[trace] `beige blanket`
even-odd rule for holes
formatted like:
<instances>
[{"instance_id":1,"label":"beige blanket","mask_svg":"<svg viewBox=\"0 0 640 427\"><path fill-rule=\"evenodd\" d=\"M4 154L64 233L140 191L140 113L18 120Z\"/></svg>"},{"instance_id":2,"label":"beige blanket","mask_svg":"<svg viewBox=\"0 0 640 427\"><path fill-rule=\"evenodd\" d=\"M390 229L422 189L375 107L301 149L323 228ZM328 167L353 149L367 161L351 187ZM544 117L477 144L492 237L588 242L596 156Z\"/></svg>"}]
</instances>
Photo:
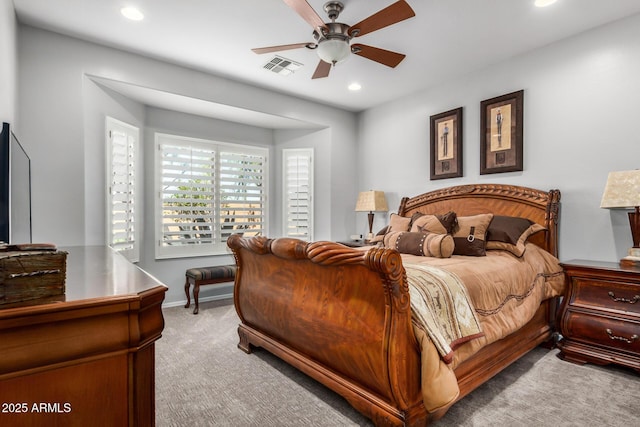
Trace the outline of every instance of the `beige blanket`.
<instances>
[{"instance_id":1,"label":"beige blanket","mask_svg":"<svg viewBox=\"0 0 640 427\"><path fill-rule=\"evenodd\" d=\"M451 363L453 356L453 350L460 345L470 340L484 335L481 329L479 321L469 299L465 287L455 274L440 268L425 265L405 264L409 288L414 328L420 328L427 333L445 363Z\"/></svg>"},{"instance_id":2,"label":"beige blanket","mask_svg":"<svg viewBox=\"0 0 640 427\"><path fill-rule=\"evenodd\" d=\"M436 267L454 274L463 283L484 335L470 340L453 350L453 360L449 363L445 363L431 338L420 328L413 328L421 348L422 358L421 380L423 399L427 411L432 412L453 402L460 394L454 370L459 364L470 357L483 347L512 333L530 321L543 300L562 294L565 285L562 270L557 259L545 251L528 242L526 252L522 258L517 258L504 251L488 251L486 257L467 257L455 256L445 259L402 255L404 266L427 265L432 267Z\"/></svg>"}]
</instances>

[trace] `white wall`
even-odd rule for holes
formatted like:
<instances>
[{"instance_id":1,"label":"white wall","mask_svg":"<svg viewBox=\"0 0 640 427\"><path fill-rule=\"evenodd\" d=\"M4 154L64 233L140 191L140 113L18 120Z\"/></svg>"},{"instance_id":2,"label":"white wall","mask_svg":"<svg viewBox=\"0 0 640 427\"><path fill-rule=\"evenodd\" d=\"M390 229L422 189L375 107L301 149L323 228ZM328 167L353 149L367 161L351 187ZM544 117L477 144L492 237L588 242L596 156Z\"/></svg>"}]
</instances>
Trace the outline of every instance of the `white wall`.
<instances>
[{"instance_id":1,"label":"white wall","mask_svg":"<svg viewBox=\"0 0 640 427\"><path fill-rule=\"evenodd\" d=\"M84 183L95 183L95 185L85 185L84 192L84 240L86 245L104 245L106 240L106 231L105 224L107 216L106 208L107 191L106 162L106 139L105 118L109 116L136 127L140 130L140 141L144 140L146 111L145 106L97 84L85 75L83 79L84 143ZM144 217L144 208L141 213Z\"/></svg>"},{"instance_id":2,"label":"white wall","mask_svg":"<svg viewBox=\"0 0 640 427\"><path fill-rule=\"evenodd\" d=\"M367 111L360 115L358 169L361 186L387 191L390 206L397 207L402 196L413 196L439 188L473 182L516 184L542 189L560 188L561 192L560 259L581 258L615 261L625 255L632 242L626 213L598 208L608 172L640 168L640 14L468 75ZM480 101L524 88L524 171L487 175L479 175ZM463 106L464 178L429 181L429 116Z\"/></svg>"},{"instance_id":3,"label":"white wall","mask_svg":"<svg viewBox=\"0 0 640 427\"><path fill-rule=\"evenodd\" d=\"M33 223L34 241L46 241L62 246L104 244L105 224L105 183L104 116L108 115L141 128L145 146L144 162L145 192L143 249L140 265L170 287L167 302L184 300L184 272L187 268L231 262L231 256L155 261L153 257L153 203L148 200L153 191L153 151L149 141L153 140L153 131L178 132L196 137L259 144L275 144L274 131L146 107L97 84L87 76L95 76L177 94L315 123L324 128L321 139L313 135L299 138L294 144L318 147L326 154L316 166L322 175L315 186L326 202L316 204L316 218L323 218L316 230L318 239L339 240L353 233L355 221L351 213L358 189L355 182L356 117L353 113L246 85L204 73L23 25L18 25L19 103L17 113L21 126L21 141L32 156L33 180ZM272 167L271 208L275 202L277 175ZM217 292L204 287L202 296ZM270 224L280 224L279 219L271 217ZM273 150L272 159L282 154Z\"/></svg>"},{"instance_id":4,"label":"white wall","mask_svg":"<svg viewBox=\"0 0 640 427\"><path fill-rule=\"evenodd\" d=\"M0 0L0 104L0 123L7 122L14 126L18 129L17 134L20 135L18 126L15 120L17 84L17 24L12 0Z\"/></svg>"}]
</instances>

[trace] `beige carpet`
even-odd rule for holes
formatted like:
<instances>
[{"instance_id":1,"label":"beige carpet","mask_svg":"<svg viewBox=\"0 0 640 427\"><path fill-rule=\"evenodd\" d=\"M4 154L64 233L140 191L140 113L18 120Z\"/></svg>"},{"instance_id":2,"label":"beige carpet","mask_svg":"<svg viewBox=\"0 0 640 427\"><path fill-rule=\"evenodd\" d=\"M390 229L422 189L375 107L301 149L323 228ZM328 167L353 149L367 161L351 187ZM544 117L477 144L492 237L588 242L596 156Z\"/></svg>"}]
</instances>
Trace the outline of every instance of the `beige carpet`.
<instances>
[{"instance_id":1,"label":"beige carpet","mask_svg":"<svg viewBox=\"0 0 640 427\"><path fill-rule=\"evenodd\" d=\"M248 355L237 349L237 317L231 300L200 304L200 314L194 316L189 308L175 307L164 310L166 326L162 338L156 343L156 419L158 427L175 426L366 426L373 425L348 405L341 397L263 350ZM640 376L634 372L613 367L581 366L562 361L556 357L557 351L538 348L531 352L454 406L435 426L640 426Z\"/></svg>"}]
</instances>

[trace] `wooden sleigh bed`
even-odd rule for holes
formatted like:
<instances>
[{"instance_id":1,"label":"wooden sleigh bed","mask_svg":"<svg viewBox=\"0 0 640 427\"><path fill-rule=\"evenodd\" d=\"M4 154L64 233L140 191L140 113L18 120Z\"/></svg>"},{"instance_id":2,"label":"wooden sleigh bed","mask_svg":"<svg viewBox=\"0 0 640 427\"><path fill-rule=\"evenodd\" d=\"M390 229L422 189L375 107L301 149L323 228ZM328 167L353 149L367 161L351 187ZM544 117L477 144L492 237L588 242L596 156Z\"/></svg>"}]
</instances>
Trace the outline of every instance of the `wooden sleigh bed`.
<instances>
[{"instance_id":1,"label":"wooden sleigh bed","mask_svg":"<svg viewBox=\"0 0 640 427\"><path fill-rule=\"evenodd\" d=\"M241 322L238 329L240 349L250 354L253 346L264 348L341 395L356 409L378 425L424 425L443 416L449 407L536 346L552 341L558 297L544 299L529 322L515 332L478 350L452 369L457 388L454 398L434 409L425 408L425 394L448 388L445 383L424 384L423 375L429 368L420 357L424 351L414 333L406 273L402 257L396 250L382 247L351 248L332 242L305 242L290 238L243 237L234 234L228 241L238 265L235 281L234 303ZM457 186L402 199L398 214L407 218L416 213L433 214L454 211L459 216L489 213L506 216L527 218L547 229L529 237L528 241L557 257L558 246L557 232L560 194L557 190L545 191L506 185L479 184Z\"/></svg>"}]
</instances>

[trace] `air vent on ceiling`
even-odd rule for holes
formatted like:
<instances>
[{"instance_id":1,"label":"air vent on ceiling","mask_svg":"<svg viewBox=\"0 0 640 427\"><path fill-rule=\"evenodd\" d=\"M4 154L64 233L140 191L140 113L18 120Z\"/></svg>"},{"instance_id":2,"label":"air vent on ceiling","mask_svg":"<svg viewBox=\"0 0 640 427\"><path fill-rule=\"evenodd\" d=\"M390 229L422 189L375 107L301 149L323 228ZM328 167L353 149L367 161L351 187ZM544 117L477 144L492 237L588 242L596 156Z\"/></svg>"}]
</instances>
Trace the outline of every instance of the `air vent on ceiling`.
<instances>
[{"instance_id":1,"label":"air vent on ceiling","mask_svg":"<svg viewBox=\"0 0 640 427\"><path fill-rule=\"evenodd\" d=\"M264 68L278 74L283 75L288 75L293 73L297 70L303 66L303 64L278 56L276 56L266 64L262 67Z\"/></svg>"}]
</instances>

